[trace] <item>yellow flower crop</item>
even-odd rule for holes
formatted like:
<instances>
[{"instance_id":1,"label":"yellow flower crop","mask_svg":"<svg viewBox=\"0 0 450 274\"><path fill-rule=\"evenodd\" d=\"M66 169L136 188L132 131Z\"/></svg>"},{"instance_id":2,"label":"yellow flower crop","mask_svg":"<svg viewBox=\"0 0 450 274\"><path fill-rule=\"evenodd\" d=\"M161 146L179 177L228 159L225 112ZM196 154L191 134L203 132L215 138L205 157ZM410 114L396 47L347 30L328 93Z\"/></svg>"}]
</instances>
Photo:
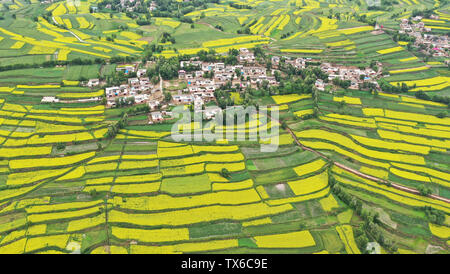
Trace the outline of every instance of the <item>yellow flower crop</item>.
<instances>
[{"instance_id":1,"label":"yellow flower crop","mask_svg":"<svg viewBox=\"0 0 450 274\"><path fill-rule=\"evenodd\" d=\"M159 147L159 145L157 151L158 157L159 158L163 158L181 156L194 154L191 146L189 144L188 146L178 147L167 147L169 148Z\"/></svg>"},{"instance_id":2,"label":"yellow flower crop","mask_svg":"<svg viewBox=\"0 0 450 274\"><path fill-rule=\"evenodd\" d=\"M89 28L90 24L89 23L86 19L85 17L76 17L77 22L78 20L79 26L80 28L84 29Z\"/></svg>"},{"instance_id":3,"label":"yellow flower crop","mask_svg":"<svg viewBox=\"0 0 450 274\"><path fill-rule=\"evenodd\" d=\"M128 176L124 176L116 177L115 183L125 183L144 182L148 182L160 180L162 177L163 176L159 173L154 173L154 174L134 175Z\"/></svg>"},{"instance_id":4,"label":"yellow flower crop","mask_svg":"<svg viewBox=\"0 0 450 274\"><path fill-rule=\"evenodd\" d=\"M52 15L55 16L59 16L67 13L67 11L64 5L65 4L61 2L52 12Z\"/></svg>"},{"instance_id":5,"label":"yellow flower crop","mask_svg":"<svg viewBox=\"0 0 450 274\"><path fill-rule=\"evenodd\" d=\"M396 52L404 50L404 48L400 46L396 46L398 47L387 48L389 49L378 50L377 53L382 54L387 54Z\"/></svg>"},{"instance_id":6,"label":"yellow flower crop","mask_svg":"<svg viewBox=\"0 0 450 274\"><path fill-rule=\"evenodd\" d=\"M356 27L347 29L339 29L338 31L344 34L349 35L360 32L366 31L370 31L374 29L372 26L364 26L360 27Z\"/></svg>"},{"instance_id":7,"label":"yellow flower crop","mask_svg":"<svg viewBox=\"0 0 450 274\"><path fill-rule=\"evenodd\" d=\"M258 219L250 221L243 222L242 225L244 227L252 226L256 226L265 224L269 224L273 222L272 221L269 217L265 217L265 218Z\"/></svg>"},{"instance_id":8,"label":"yellow flower crop","mask_svg":"<svg viewBox=\"0 0 450 274\"><path fill-rule=\"evenodd\" d=\"M412 97L401 96L401 100L407 102L409 102L417 104L429 105L434 106L438 106L445 107L446 105L444 104L431 101L423 100Z\"/></svg>"},{"instance_id":9,"label":"yellow flower crop","mask_svg":"<svg viewBox=\"0 0 450 274\"><path fill-rule=\"evenodd\" d=\"M305 115L309 114L313 114L314 112L314 110L312 109L304 109L306 110L302 110L294 112L293 114L299 117L303 117Z\"/></svg>"},{"instance_id":10,"label":"yellow flower crop","mask_svg":"<svg viewBox=\"0 0 450 274\"><path fill-rule=\"evenodd\" d=\"M64 19L63 20L64 23L68 29L72 29L72 24L70 19L66 18Z\"/></svg>"},{"instance_id":11,"label":"yellow flower crop","mask_svg":"<svg viewBox=\"0 0 450 274\"><path fill-rule=\"evenodd\" d=\"M336 226L336 231L337 231L342 242L344 243L347 254L361 254L360 250L358 248L354 239L352 228L350 225L342 225L340 226Z\"/></svg>"},{"instance_id":12,"label":"yellow flower crop","mask_svg":"<svg viewBox=\"0 0 450 274\"><path fill-rule=\"evenodd\" d=\"M207 164L206 167L206 171L211 172L219 172L224 168L228 169L228 171L233 172L240 171L245 169L245 163L243 162L239 162L241 163L232 163L214 164Z\"/></svg>"},{"instance_id":13,"label":"yellow flower crop","mask_svg":"<svg viewBox=\"0 0 450 274\"><path fill-rule=\"evenodd\" d=\"M64 85L71 86L75 86L79 84L79 81L73 81L67 80L63 80Z\"/></svg>"},{"instance_id":14,"label":"yellow flower crop","mask_svg":"<svg viewBox=\"0 0 450 274\"><path fill-rule=\"evenodd\" d=\"M26 238L22 238L22 239L0 247L0 254L22 254L24 251L27 240Z\"/></svg>"},{"instance_id":15,"label":"yellow flower crop","mask_svg":"<svg viewBox=\"0 0 450 274\"><path fill-rule=\"evenodd\" d=\"M58 94L58 97L61 98L84 98L99 97L104 95L104 90L102 89L97 91L91 92L80 92L62 93Z\"/></svg>"},{"instance_id":16,"label":"yellow flower crop","mask_svg":"<svg viewBox=\"0 0 450 274\"><path fill-rule=\"evenodd\" d=\"M297 175L300 176L300 177L310 173L313 173L319 170L323 167L324 167L326 163L323 159L319 158L319 159L313 161L305 164L303 164L294 168L293 168Z\"/></svg>"},{"instance_id":17,"label":"yellow flower crop","mask_svg":"<svg viewBox=\"0 0 450 274\"><path fill-rule=\"evenodd\" d=\"M99 212L99 208L97 207L93 207L91 208L83 209L75 211L70 211L60 212L50 213L32 214L28 215L28 221L31 222L35 223L49 221L62 219L66 219L84 216L93 214Z\"/></svg>"},{"instance_id":18,"label":"yellow flower crop","mask_svg":"<svg viewBox=\"0 0 450 274\"><path fill-rule=\"evenodd\" d=\"M89 179L86 181L86 185L92 185L105 184L109 184L113 182L114 177L104 177L100 178Z\"/></svg>"},{"instance_id":19,"label":"yellow flower crop","mask_svg":"<svg viewBox=\"0 0 450 274\"><path fill-rule=\"evenodd\" d=\"M113 162L109 163L103 163L90 165L86 165L85 168L86 172L89 173L105 171L112 171L116 170L118 163L116 162Z\"/></svg>"},{"instance_id":20,"label":"yellow flower crop","mask_svg":"<svg viewBox=\"0 0 450 274\"><path fill-rule=\"evenodd\" d=\"M58 247L64 250L66 246L70 235L52 235L50 236L46 236L29 238L27 241L26 245L25 252L29 252L40 249L48 247Z\"/></svg>"},{"instance_id":21,"label":"yellow flower crop","mask_svg":"<svg viewBox=\"0 0 450 274\"><path fill-rule=\"evenodd\" d=\"M82 166L80 166L76 168L63 176L57 179L56 181L69 180L77 179L78 178L82 177L85 173L85 168Z\"/></svg>"},{"instance_id":22,"label":"yellow flower crop","mask_svg":"<svg viewBox=\"0 0 450 274\"><path fill-rule=\"evenodd\" d=\"M112 235L120 239L125 240L136 240L140 242L154 243L167 242L173 242L178 241L189 240L189 229L187 228L155 229L149 230L130 228L125 228L113 226L112 229Z\"/></svg>"},{"instance_id":23,"label":"yellow flower crop","mask_svg":"<svg viewBox=\"0 0 450 274\"><path fill-rule=\"evenodd\" d=\"M335 42L326 43L326 46L332 47L336 47L352 45L354 44L354 42L348 39L344 40Z\"/></svg>"},{"instance_id":24,"label":"yellow flower crop","mask_svg":"<svg viewBox=\"0 0 450 274\"><path fill-rule=\"evenodd\" d=\"M277 206L270 206L263 203L254 203L253 204L226 206L217 205L201 207L165 212L159 212L150 214L134 214L122 212L115 210L110 211L109 216L109 221L111 222L128 223L138 225L154 226L163 225L174 226L192 224L202 222L211 222L217 220L227 219L239 221L277 214L291 210L292 210L292 206L289 204Z\"/></svg>"},{"instance_id":25,"label":"yellow flower crop","mask_svg":"<svg viewBox=\"0 0 450 274\"><path fill-rule=\"evenodd\" d=\"M310 141L305 141L301 140L302 144L308 147L318 149L322 149L335 151L337 153L354 159L359 162L374 166L385 168L389 168L389 164L381 162L371 160L363 157L356 154L343 149L338 146L326 142Z\"/></svg>"},{"instance_id":26,"label":"yellow flower crop","mask_svg":"<svg viewBox=\"0 0 450 274\"><path fill-rule=\"evenodd\" d=\"M212 187L213 191L232 190L238 190L243 189L250 188L253 186L253 182L250 178L246 180L240 182L236 182L218 183L213 183Z\"/></svg>"},{"instance_id":27,"label":"yellow flower crop","mask_svg":"<svg viewBox=\"0 0 450 274\"><path fill-rule=\"evenodd\" d=\"M425 155L429 153L430 149L430 147L410 144L399 142L386 141L378 139L366 137L355 135L352 134L351 137L359 143L369 147L383 148L388 149L395 151L401 151L415 153L423 154Z\"/></svg>"},{"instance_id":28,"label":"yellow flower crop","mask_svg":"<svg viewBox=\"0 0 450 274\"><path fill-rule=\"evenodd\" d=\"M57 60L62 61L68 60L67 59L68 54L72 51L69 49L60 49L58 52L58 56Z\"/></svg>"},{"instance_id":29,"label":"yellow flower crop","mask_svg":"<svg viewBox=\"0 0 450 274\"><path fill-rule=\"evenodd\" d=\"M339 97L334 96L333 99L333 101L339 102L344 101L346 103L350 104L361 105L361 101L360 98L350 97L347 96Z\"/></svg>"},{"instance_id":30,"label":"yellow flower crop","mask_svg":"<svg viewBox=\"0 0 450 274\"><path fill-rule=\"evenodd\" d=\"M298 196L308 194L324 189L328 184L328 176L326 171L325 171L321 173L320 174L308 177L307 178L288 182L288 184L296 196Z\"/></svg>"},{"instance_id":31,"label":"yellow flower crop","mask_svg":"<svg viewBox=\"0 0 450 274\"><path fill-rule=\"evenodd\" d=\"M41 156L48 155L51 153L52 147L50 146L43 146L41 147L32 147L12 148L8 148L4 147L0 148L0 157L7 158L13 158L23 156Z\"/></svg>"},{"instance_id":32,"label":"yellow flower crop","mask_svg":"<svg viewBox=\"0 0 450 274\"><path fill-rule=\"evenodd\" d=\"M159 190L161 183L159 182L153 182L151 183L147 183L127 184L115 184L112 189L111 192L122 194L130 194L151 193L156 192Z\"/></svg>"},{"instance_id":33,"label":"yellow flower crop","mask_svg":"<svg viewBox=\"0 0 450 274\"><path fill-rule=\"evenodd\" d=\"M254 189L242 189L244 190L228 191L220 191L191 196L173 197L165 194L161 194L156 196L136 197L128 197L125 202L121 197L114 197L113 204L120 206L120 208L135 210L157 211L164 210L171 210L183 208L192 208L220 204L228 205L232 204L235 205L252 203L261 201L258 194Z\"/></svg>"},{"instance_id":34,"label":"yellow flower crop","mask_svg":"<svg viewBox=\"0 0 450 274\"><path fill-rule=\"evenodd\" d=\"M297 232L292 232L279 234L256 236L253 237L256 243L259 248L300 248L312 246L316 244L312 236L309 231L295 231Z\"/></svg>"},{"instance_id":35,"label":"yellow flower crop","mask_svg":"<svg viewBox=\"0 0 450 274\"><path fill-rule=\"evenodd\" d=\"M330 211L334 208L338 208L339 206L333 195L330 193L331 194L326 197L319 200L319 201L324 211Z\"/></svg>"},{"instance_id":36,"label":"yellow flower crop","mask_svg":"<svg viewBox=\"0 0 450 274\"><path fill-rule=\"evenodd\" d=\"M289 23L290 19L290 16L289 15L285 15L283 18L283 19L277 28L279 30L283 30L285 26Z\"/></svg>"},{"instance_id":37,"label":"yellow flower crop","mask_svg":"<svg viewBox=\"0 0 450 274\"><path fill-rule=\"evenodd\" d=\"M443 239L447 239L450 238L450 228L446 226L437 225L433 223L429 223L429 227L432 234L438 237Z\"/></svg>"},{"instance_id":38,"label":"yellow flower crop","mask_svg":"<svg viewBox=\"0 0 450 274\"><path fill-rule=\"evenodd\" d=\"M406 171L392 167L389 170L391 173L400 177L410 180L420 181L429 183L430 181L430 179L428 177L416 174L413 172Z\"/></svg>"},{"instance_id":39,"label":"yellow flower crop","mask_svg":"<svg viewBox=\"0 0 450 274\"><path fill-rule=\"evenodd\" d=\"M450 77L442 76L438 76L434 77L425 79L417 80L397 81L390 82L390 84L395 86L400 85L403 83L410 87L416 85L416 87L432 86L445 83L450 82Z\"/></svg>"},{"instance_id":40,"label":"yellow flower crop","mask_svg":"<svg viewBox=\"0 0 450 274\"><path fill-rule=\"evenodd\" d=\"M407 134L404 134L396 132L380 129L377 130L379 136L384 139L388 139L408 142L409 143L425 145L432 147L450 148L450 141L448 140L431 139L423 137L415 136Z\"/></svg>"},{"instance_id":41,"label":"yellow flower crop","mask_svg":"<svg viewBox=\"0 0 450 274\"><path fill-rule=\"evenodd\" d=\"M96 248L89 254L128 254L128 253L127 249L121 246L107 246L109 247L103 246L101 246ZM107 247L108 251L106 249Z\"/></svg>"},{"instance_id":42,"label":"yellow flower crop","mask_svg":"<svg viewBox=\"0 0 450 274\"><path fill-rule=\"evenodd\" d=\"M272 98L275 102L277 104L284 104L293 102L308 98L311 98L311 95L307 94L305 95L293 94L290 94L286 95L276 95L272 96Z\"/></svg>"},{"instance_id":43,"label":"yellow flower crop","mask_svg":"<svg viewBox=\"0 0 450 274\"><path fill-rule=\"evenodd\" d=\"M401 73L412 72L426 70L430 68L426 66L420 66L422 67L410 68L406 69L390 70L389 73L394 74Z\"/></svg>"},{"instance_id":44,"label":"yellow flower crop","mask_svg":"<svg viewBox=\"0 0 450 274\"><path fill-rule=\"evenodd\" d=\"M400 163L391 163L393 166L408 170L412 172L421 172L426 174L437 178L442 179L442 180L438 183L450 188L450 176L448 173L433 169L425 167L413 165L404 164ZM433 178L431 178L432 180L433 182ZM445 181L441 181L443 180L445 180Z\"/></svg>"},{"instance_id":45,"label":"yellow flower crop","mask_svg":"<svg viewBox=\"0 0 450 274\"><path fill-rule=\"evenodd\" d=\"M366 166L362 166L360 169L361 172L378 178L384 179L388 179L388 172L384 170L380 169L376 169L367 167Z\"/></svg>"},{"instance_id":46,"label":"yellow flower crop","mask_svg":"<svg viewBox=\"0 0 450 274\"><path fill-rule=\"evenodd\" d=\"M14 49L18 49L22 48L25 43L20 41L18 41L9 48Z\"/></svg>"},{"instance_id":47,"label":"yellow flower crop","mask_svg":"<svg viewBox=\"0 0 450 274\"><path fill-rule=\"evenodd\" d=\"M121 34L120 35L125 37L131 40L137 40L142 38L142 36L137 34L130 31L123 31L119 33Z\"/></svg>"},{"instance_id":48,"label":"yellow flower crop","mask_svg":"<svg viewBox=\"0 0 450 274\"><path fill-rule=\"evenodd\" d=\"M412 155L408 155L397 153L384 152L375 150L368 149L364 147L357 144L349 138L340 134L321 130L310 129L312 130L305 130L297 133L297 137L301 138L324 139L331 143L335 143L348 148L361 154L373 158L380 159L388 161L394 161L408 163L413 163L421 165L425 164L424 158L422 156Z\"/></svg>"},{"instance_id":49,"label":"yellow flower crop","mask_svg":"<svg viewBox=\"0 0 450 274\"><path fill-rule=\"evenodd\" d=\"M157 160L150 160L146 161L122 161L119 166L119 169L140 169L145 168L154 167L158 166L159 161Z\"/></svg>"},{"instance_id":50,"label":"yellow flower crop","mask_svg":"<svg viewBox=\"0 0 450 274\"><path fill-rule=\"evenodd\" d=\"M156 18L155 24L158 25L168 26L172 28L177 28L181 23L177 21L175 21L169 18Z\"/></svg>"},{"instance_id":51,"label":"yellow flower crop","mask_svg":"<svg viewBox=\"0 0 450 274\"><path fill-rule=\"evenodd\" d=\"M390 187L373 182L369 180L358 179L363 182L359 182L342 177L338 175L335 175L335 178L341 183L345 185L349 185L357 188L361 188L367 191L375 193L386 197L397 202L411 206L416 207L430 206L437 209L450 213L450 208L446 202L435 200L431 198L409 193L399 190L394 189ZM347 175L349 173L340 169L341 171ZM339 168L333 169L335 170Z\"/></svg>"},{"instance_id":52,"label":"yellow flower crop","mask_svg":"<svg viewBox=\"0 0 450 274\"><path fill-rule=\"evenodd\" d=\"M192 148L195 154L202 152L231 152L235 151L239 149L239 147L234 145L228 146L222 146L224 145L216 146L205 146L193 145Z\"/></svg>"},{"instance_id":53,"label":"yellow flower crop","mask_svg":"<svg viewBox=\"0 0 450 274\"><path fill-rule=\"evenodd\" d=\"M414 57L416 56L413 57L405 58L398 60L401 62L406 62L411 61L418 60L418 57Z\"/></svg>"}]
</instances>

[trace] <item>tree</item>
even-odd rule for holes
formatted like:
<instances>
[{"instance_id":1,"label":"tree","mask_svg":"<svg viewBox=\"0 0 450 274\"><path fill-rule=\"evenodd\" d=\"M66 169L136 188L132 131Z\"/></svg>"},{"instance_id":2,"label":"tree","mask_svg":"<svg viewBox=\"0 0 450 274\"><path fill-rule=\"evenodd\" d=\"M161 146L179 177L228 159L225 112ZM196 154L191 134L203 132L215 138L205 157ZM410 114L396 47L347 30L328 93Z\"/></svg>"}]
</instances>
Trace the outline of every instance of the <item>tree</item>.
<instances>
[{"instance_id":1,"label":"tree","mask_svg":"<svg viewBox=\"0 0 450 274\"><path fill-rule=\"evenodd\" d=\"M58 151L59 150L64 150L66 148L66 144L62 143L58 143L56 147Z\"/></svg>"},{"instance_id":2,"label":"tree","mask_svg":"<svg viewBox=\"0 0 450 274\"><path fill-rule=\"evenodd\" d=\"M91 189L89 193L91 197L96 197L98 193L97 192L95 188Z\"/></svg>"},{"instance_id":3,"label":"tree","mask_svg":"<svg viewBox=\"0 0 450 274\"><path fill-rule=\"evenodd\" d=\"M173 98L171 93L169 92L164 92L164 99L166 102L170 102L172 99Z\"/></svg>"},{"instance_id":4,"label":"tree","mask_svg":"<svg viewBox=\"0 0 450 274\"><path fill-rule=\"evenodd\" d=\"M441 112L436 115L437 118L441 118L441 119L446 117L447 116L446 112Z\"/></svg>"},{"instance_id":5,"label":"tree","mask_svg":"<svg viewBox=\"0 0 450 274\"><path fill-rule=\"evenodd\" d=\"M221 172L221 176L225 178L229 178L230 176L230 171L229 173L228 169L224 168L222 168Z\"/></svg>"},{"instance_id":6,"label":"tree","mask_svg":"<svg viewBox=\"0 0 450 274\"><path fill-rule=\"evenodd\" d=\"M418 188L419 191L421 195L426 196L430 195L432 192L432 190L426 186L424 185L420 185Z\"/></svg>"}]
</instances>

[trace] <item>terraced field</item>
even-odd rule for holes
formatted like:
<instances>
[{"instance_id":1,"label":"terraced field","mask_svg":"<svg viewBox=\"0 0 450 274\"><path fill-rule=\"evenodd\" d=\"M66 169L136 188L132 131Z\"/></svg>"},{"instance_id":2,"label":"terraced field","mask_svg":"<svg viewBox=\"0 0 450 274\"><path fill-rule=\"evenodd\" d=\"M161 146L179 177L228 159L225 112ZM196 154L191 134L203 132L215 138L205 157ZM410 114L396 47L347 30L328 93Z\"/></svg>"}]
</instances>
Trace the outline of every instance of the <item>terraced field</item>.
<instances>
[{"instance_id":1,"label":"terraced field","mask_svg":"<svg viewBox=\"0 0 450 274\"><path fill-rule=\"evenodd\" d=\"M401 0L392 11L371 11L366 2L340 0L320 1L228 1L237 5L247 5L252 8L237 8L221 1L196 9L183 15L193 20L192 24L177 18L151 17L151 25L141 25L124 13L90 12L90 8L101 3L89 0L76 5L61 1L45 5L33 1L29 4L16 1L8 4L7 16L0 21L0 67L26 64L34 67L18 67L0 70L0 253L129 253L335 253L358 254L367 252L360 248L362 236L381 243L381 253L426 253L431 249L448 254L450 235L450 121L447 104L415 98L414 93L420 91L430 95L447 95L450 90L450 75L442 57L426 60L408 49L407 43L395 42L388 33L381 33L355 17L375 18L388 29L397 29L400 19L409 17L415 8L434 8L440 20L422 19L436 33L448 32L449 8L434 1ZM137 60L149 52L150 46L162 46L159 51L151 52L150 56L168 58L208 51L224 54L233 49L261 47L266 54L310 58L344 65L367 66L373 61L381 62L387 73L380 81L395 86L407 85L410 91L396 94L355 90L315 91L311 94L273 94L252 98L265 110L280 109L279 119L273 118L270 112L259 121L242 123L230 129L220 124L210 125L216 131L229 129L234 133L256 134L255 140L239 141L228 140L226 134L217 142L175 141L170 134L176 120L160 124L127 123L116 132L111 133L118 121L147 120L147 113L135 111L135 107L109 108L90 98L105 97L104 89L80 86L80 80L96 78L110 80L117 64L111 59ZM279 129L276 152L261 152L260 146L269 142L257 133ZM177 127L195 133L202 130L188 120ZM48 104L40 103L43 96L54 96L59 102ZM438 211L445 219L439 225L431 216ZM177 42L162 42L163 33L169 33ZM371 221L367 221L368 212L376 212ZM57 61L54 66L43 66L47 61ZM431 192L423 196L424 186ZM248 28L248 33L236 33Z\"/></svg>"}]
</instances>

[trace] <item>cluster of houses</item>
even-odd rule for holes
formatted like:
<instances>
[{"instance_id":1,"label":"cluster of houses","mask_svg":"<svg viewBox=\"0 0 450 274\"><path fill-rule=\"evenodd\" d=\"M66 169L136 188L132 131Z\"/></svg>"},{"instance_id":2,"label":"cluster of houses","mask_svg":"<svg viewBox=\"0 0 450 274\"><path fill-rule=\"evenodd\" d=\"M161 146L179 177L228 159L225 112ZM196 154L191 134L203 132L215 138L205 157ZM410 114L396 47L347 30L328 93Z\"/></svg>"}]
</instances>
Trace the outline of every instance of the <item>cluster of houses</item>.
<instances>
[{"instance_id":1,"label":"cluster of houses","mask_svg":"<svg viewBox=\"0 0 450 274\"><path fill-rule=\"evenodd\" d=\"M378 88L379 85L376 79L382 74L381 63L378 63L379 67L378 71L373 70L372 68L368 68L362 69L355 66L349 66L337 65L329 63L322 63L319 67L323 72L328 74L328 80L331 81L336 78L343 80L350 80L350 85L349 89L359 89L361 84L365 82L370 82ZM317 79L315 85L318 90L325 91L325 84L321 79Z\"/></svg>"},{"instance_id":2,"label":"cluster of houses","mask_svg":"<svg viewBox=\"0 0 450 274\"><path fill-rule=\"evenodd\" d=\"M217 107L206 107L207 103L215 100L214 91L218 89L223 85L231 82L232 86L244 89L248 87L256 88L265 81L270 85L275 85L279 84L273 76L282 59L286 63L300 69L306 69L308 63L319 62L310 58L296 58L273 56L271 71L256 62L253 53L246 49L240 49L238 57L238 65L227 65L221 62L204 62L195 57L185 61L180 61L180 69L178 73L178 80L186 83L185 87L172 94L172 99L169 105L193 105L194 111L203 113L206 119L212 119L221 109ZM160 105L163 100L161 83L154 86L146 75L146 69L138 69L138 64L127 64L118 66L115 70L127 73L136 72L136 78L128 78L127 83L105 88L107 106L115 107L119 98L133 98L132 102L138 104L147 103L152 111L149 116L150 123L159 122L171 116L164 112L168 105ZM381 64L378 64L380 70L376 71L370 68L362 69L360 68L323 63L318 67L329 76L330 84L333 79L350 80L351 84L349 88L358 89L362 83L369 82L378 87L377 77L381 75ZM315 83L316 89L325 90L326 83L319 79ZM86 84L92 87L99 85L98 79L92 79Z\"/></svg>"},{"instance_id":3,"label":"cluster of houses","mask_svg":"<svg viewBox=\"0 0 450 274\"><path fill-rule=\"evenodd\" d=\"M449 39L447 35L436 35L428 34L431 30L431 28L425 26L425 24L422 20L422 16L418 16L411 18L411 24L409 19L402 19L400 26L401 30L400 29L399 33L404 33L414 37L416 39L414 44L417 46L423 45L427 46L422 50L436 57L442 56L445 57L449 57L448 51L450 48ZM439 16L435 15L431 15L430 18L434 20L438 20Z\"/></svg>"},{"instance_id":4,"label":"cluster of houses","mask_svg":"<svg viewBox=\"0 0 450 274\"><path fill-rule=\"evenodd\" d=\"M322 63L318 66L324 73L328 74L329 85L333 79L337 78L341 80L349 80L351 84L349 88L352 89L359 89L361 84L365 82L369 82L378 87L379 86L376 80L382 73L382 63L377 63L378 71L374 71L373 69L369 68L362 69L355 66L347 66L339 65L328 63ZM283 57L285 64L289 64L296 68L301 69L305 69L308 63L319 63L321 61L310 58L293 58L286 56L274 56L271 58L272 66L277 69ZM327 84L321 79L317 79L315 83L315 87L319 90L324 91Z\"/></svg>"},{"instance_id":5,"label":"cluster of houses","mask_svg":"<svg viewBox=\"0 0 450 274\"><path fill-rule=\"evenodd\" d=\"M298 69L304 69L307 67L307 63L310 62L318 62L318 60L314 60L311 58L300 58L302 57L296 58L292 58L288 56L281 56L283 57L277 56L273 56L271 59L272 67L274 68L278 68L282 58L284 59L284 63L287 65L289 65L289 64Z\"/></svg>"},{"instance_id":6,"label":"cluster of houses","mask_svg":"<svg viewBox=\"0 0 450 274\"><path fill-rule=\"evenodd\" d=\"M180 62L179 79L186 81L187 85L185 92L193 93L200 92L213 92L221 86L230 81L234 87L246 88L249 87L257 88L258 84L267 81L271 85L279 85L274 76L267 75L267 70L266 68L255 63L253 53L250 53L247 49L242 48L238 57L240 61L238 65L226 65L220 62L204 62L194 59ZM183 68L193 68L191 67L197 68L194 70L191 69L188 71Z\"/></svg>"},{"instance_id":7,"label":"cluster of houses","mask_svg":"<svg viewBox=\"0 0 450 274\"><path fill-rule=\"evenodd\" d=\"M132 12L138 10L140 7L145 6L146 2L138 0L120 0L120 3L116 4L117 3L110 4L109 2L105 7L105 8L110 9L114 6L121 9L122 10L128 12ZM158 9L157 3L155 1L151 1L148 3L148 7L149 11L154 11Z\"/></svg>"},{"instance_id":8,"label":"cluster of houses","mask_svg":"<svg viewBox=\"0 0 450 274\"><path fill-rule=\"evenodd\" d=\"M105 93L107 101L107 105L111 107L115 107L116 102L116 98L127 97L134 97L135 103L142 103L146 102L150 99L150 95L158 91L150 81L150 79L145 75L146 70L141 68L141 72L138 77L134 78L128 78L128 82L119 86L114 86L105 88Z\"/></svg>"}]
</instances>

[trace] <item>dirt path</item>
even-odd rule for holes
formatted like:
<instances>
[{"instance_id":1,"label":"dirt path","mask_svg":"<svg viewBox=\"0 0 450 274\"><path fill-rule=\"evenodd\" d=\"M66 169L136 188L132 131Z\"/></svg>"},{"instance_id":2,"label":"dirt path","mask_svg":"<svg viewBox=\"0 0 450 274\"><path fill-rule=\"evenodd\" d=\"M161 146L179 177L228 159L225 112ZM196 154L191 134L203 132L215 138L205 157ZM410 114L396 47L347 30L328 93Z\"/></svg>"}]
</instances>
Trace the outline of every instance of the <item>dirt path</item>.
<instances>
[{"instance_id":1,"label":"dirt path","mask_svg":"<svg viewBox=\"0 0 450 274\"><path fill-rule=\"evenodd\" d=\"M87 43L79 37L79 36L72 32L73 31L67 30L76 38L77 38L78 41L82 43Z\"/></svg>"},{"instance_id":2,"label":"dirt path","mask_svg":"<svg viewBox=\"0 0 450 274\"><path fill-rule=\"evenodd\" d=\"M323 158L341 168L351 173L363 178L380 183L386 184L391 186L396 189L414 194L420 195L419 191L413 188L408 187L386 180L381 179L361 172L345 165L334 161L328 158L327 156L320 152L305 146L299 142L294 132L288 127L285 128L293 138L298 146L305 150L311 151L320 157ZM434 194L426 196L428 197L448 203L450 203L450 199L445 198ZM276 120L269 116L273 120L280 122L281 121Z\"/></svg>"},{"instance_id":3,"label":"dirt path","mask_svg":"<svg viewBox=\"0 0 450 274\"><path fill-rule=\"evenodd\" d=\"M87 43L78 36L70 30L67 31L72 34L75 38L77 38L78 41L82 43ZM52 15L52 20L55 24L59 25L56 21L54 17Z\"/></svg>"}]
</instances>

